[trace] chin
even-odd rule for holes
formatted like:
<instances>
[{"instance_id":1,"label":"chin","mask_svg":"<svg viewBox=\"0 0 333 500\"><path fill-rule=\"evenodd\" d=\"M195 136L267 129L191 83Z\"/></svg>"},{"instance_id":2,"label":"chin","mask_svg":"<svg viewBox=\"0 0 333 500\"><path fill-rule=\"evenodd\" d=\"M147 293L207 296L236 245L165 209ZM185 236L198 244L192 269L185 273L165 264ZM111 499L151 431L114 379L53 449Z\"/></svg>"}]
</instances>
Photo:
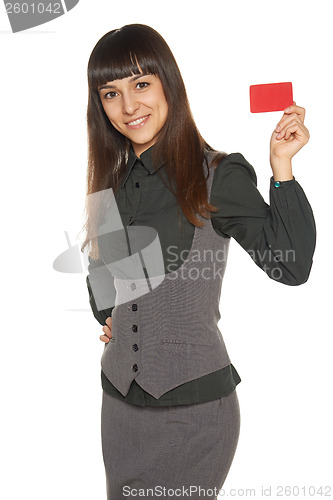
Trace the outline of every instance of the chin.
<instances>
[{"instance_id":1,"label":"chin","mask_svg":"<svg viewBox=\"0 0 333 500\"><path fill-rule=\"evenodd\" d=\"M155 136L150 136L152 137L140 138L142 139L133 137L131 140L132 140L137 144L143 145L148 144L152 142Z\"/></svg>"}]
</instances>

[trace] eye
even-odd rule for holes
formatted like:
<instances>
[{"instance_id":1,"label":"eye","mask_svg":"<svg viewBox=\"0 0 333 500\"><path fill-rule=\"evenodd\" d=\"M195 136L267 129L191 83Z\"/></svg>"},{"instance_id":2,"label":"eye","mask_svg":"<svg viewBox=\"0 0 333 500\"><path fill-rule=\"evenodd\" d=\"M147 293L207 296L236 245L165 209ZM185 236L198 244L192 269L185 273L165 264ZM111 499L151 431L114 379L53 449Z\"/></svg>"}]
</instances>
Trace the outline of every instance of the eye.
<instances>
[{"instance_id":1,"label":"eye","mask_svg":"<svg viewBox=\"0 0 333 500\"><path fill-rule=\"evenodd\" d=\"M112 91L109 92L104 94L103 99L108 100L113 99L116 97L117 93L118 92ZM142 90L148 87L151 84L148 82L138 82L136 85L136 89L139 85L139 90Z\"/></svg>"},{"instance_id":2,"label":"eye","mask_svg":"<svg viewBox=\"0 0 333 500\"><path fill-rule=\"evenodd\" d=\"M106 96L110 95L110 99L114 98L116 93L117 92L111 91L109 92L105 94L104 94L103 98L106 99L108 99L108 97Z\"/></svg>"},{"instance_id":3,"label":"eye","mask_svg":"<svg viewBox=\"0 0 333 500\"><path fill-rule=\"evenodd\" d=\"M140 85L144 86L139 88L141 89L145 88L150 85L150 83L146 82L138 82L137 85Z\"/></svg>"}]
</instances>

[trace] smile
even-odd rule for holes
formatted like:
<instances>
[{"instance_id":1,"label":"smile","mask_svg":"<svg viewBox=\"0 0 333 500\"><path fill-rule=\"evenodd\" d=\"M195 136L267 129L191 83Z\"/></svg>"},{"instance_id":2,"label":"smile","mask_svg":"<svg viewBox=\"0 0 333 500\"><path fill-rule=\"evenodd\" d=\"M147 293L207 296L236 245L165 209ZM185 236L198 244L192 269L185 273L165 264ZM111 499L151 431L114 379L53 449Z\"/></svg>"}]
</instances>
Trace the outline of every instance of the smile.
<instances>
[{"instance_id":1,"label":"smile","mask_svg":"<svg viewBox=\"0 0 333 500\"><path fill-rule=\"evenodd\" d=\"M131 122L125 124L131 128L138 128L144 125L146 121L149 117L151 115L147 115Z\"/></svg>"}]
</instances>

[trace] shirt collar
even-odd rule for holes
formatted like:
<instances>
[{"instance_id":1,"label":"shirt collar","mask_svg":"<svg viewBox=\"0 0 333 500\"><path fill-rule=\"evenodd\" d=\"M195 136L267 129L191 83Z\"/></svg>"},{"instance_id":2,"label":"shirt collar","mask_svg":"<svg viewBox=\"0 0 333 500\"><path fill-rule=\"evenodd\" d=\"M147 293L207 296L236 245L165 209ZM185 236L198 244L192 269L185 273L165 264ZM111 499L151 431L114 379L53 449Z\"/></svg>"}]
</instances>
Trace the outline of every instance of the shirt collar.
<instances>
[{"instance_id":1,"label":"shirt collar","mask_svg":"<svg viewBox=\"0 0 333 500\"><path fill-rule=\"evenodd\" d=\"M122 183L123 188L125 184L130 175L135 163L137 160L141 161L144 166L150 173L150 174L154 174L157 170L161 168L164 163L162 160L158 162L155 169L152 160L152 153L154 146L153 145L142 153L140 157L137 157L133 149L133 146L131 145L129 150L128 161L126 166L125 177Z\"/></svg>"}]
</instances>

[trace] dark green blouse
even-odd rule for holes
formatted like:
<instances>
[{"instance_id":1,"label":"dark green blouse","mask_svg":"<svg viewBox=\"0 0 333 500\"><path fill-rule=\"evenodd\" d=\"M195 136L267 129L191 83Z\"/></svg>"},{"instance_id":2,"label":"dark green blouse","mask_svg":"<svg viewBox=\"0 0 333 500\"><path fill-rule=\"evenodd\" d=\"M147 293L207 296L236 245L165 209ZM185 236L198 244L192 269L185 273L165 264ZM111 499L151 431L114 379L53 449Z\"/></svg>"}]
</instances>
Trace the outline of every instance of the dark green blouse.
<instances>
[{"instance_id":1,"label":"dark green blouse","mask_svg":"<svg viewBox=\"0 0 333 500\"><path fill-rule=\"evenodd\" d=\"M240 153L231 153L222 160L215 170L211 190L210 203L219 208L218 212L211 213L212 224L217 234L228 238L233 237L249 254L252 260L272 279L291 286L296 286L306 282L310 273L316 242L316 227L311 207L302 188L293 176L292 180L281 182L276 186L273 177L270 178L270 206L266 203L257 188L257 180L254 168ZM123 225L146 225L157 230L161 245L165 264L165 273L174 271L180 267L186 258L191 246L195 228L180 212L182 227L178 226L178 209L175 197L163 182L164 172L162 161L155 170L151 158L153 145L138 158L131 147L125 174L121 186L115 197ZM111 395L130 403L142 406L157 406L190 404L208 401L230 394L241 380L234 366L230 365L222 369L181 385L166 393L157 399L142 389L134 380L126 397L121 394L101 371L102 388ZM94 315L101 325L105 325L105 319L112 315L113 303L109 309L98 311L89 282L89 273L86 280L89 293L89 301ZM89 270L104 263L89 258ZM114 289L109 296L114 296Z\"/></svg>"}]
</instances>

